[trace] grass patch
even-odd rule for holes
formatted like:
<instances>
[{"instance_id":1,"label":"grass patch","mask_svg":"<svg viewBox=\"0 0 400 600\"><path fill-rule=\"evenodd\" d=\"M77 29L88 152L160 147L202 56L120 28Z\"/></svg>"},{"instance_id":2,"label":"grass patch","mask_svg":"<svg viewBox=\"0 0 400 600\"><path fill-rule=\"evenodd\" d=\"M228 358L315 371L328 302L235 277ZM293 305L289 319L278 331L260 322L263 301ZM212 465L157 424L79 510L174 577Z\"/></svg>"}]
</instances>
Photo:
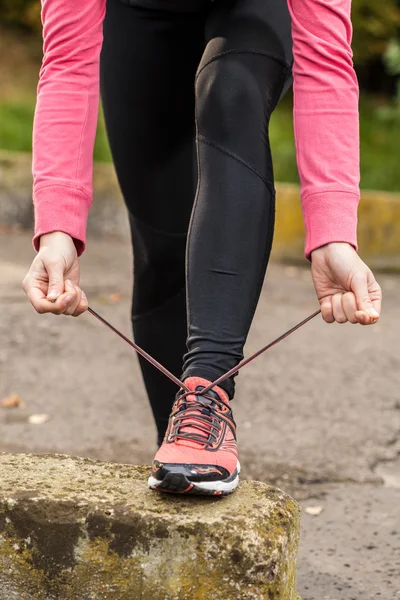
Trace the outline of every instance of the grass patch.
<instances>
[{"instance_id":1,"label":"grass patch","mask_svg":"<svg viewBox=\"0 0 400 600\"><path fill-rule=\"evenodd\" d=\"M360 108L361 148L361 180L363 188L393 191L400 191L400 170L398 166L398 141L400 137L400 119L385 122L378 115L379 100L362 96ZM15 151L30 152L32 126L35 98L30 95L23 99L0 99L0 148ZM270 133L276 181L298 182L293 132L291 97L287 97L276 110L271 121ZM100 114L94 154L95 161L110 161L111 157L106 136L104 122Z\"/></svg>"},{"instance_id":2,"label":"grass patch","mask_svg":"<svg viewBox=\"0 0 400 600\"><path fill-rule=\"evenodd\" d=\"M0 149L23 152L31 152L32 148L32 128L34 113L34 101L22 102L0 102ZM100 114L94 152L94 161L107 162L111 161L111 155L107 139L103 117Z\"/></svg>"},{"instance_id":3,"label":"grass patch","mask_svg":"<svg viewBox=\"0 0 400 600\"><path fill-rule=\"evenodd\" d=\"M382 99L362 96L360 102L361 170L361 187L365 189L372 189L400 192L400 170L398 164L400 129L400 115L390 120L383 120L379 115L379 109L382 105ZM298 182L294 142L291 98L287 98L278 108L273 115L271 120L270 135L276 180L286 182Z\"/></svg>"},{"instance_id":4,"label":"grass patch","mask_svg":"<svg viewBox=\"0 0 400 600\"><path fill-rule=\"evenodd\" d=\"M31 103L0 103L0 148L14 151L31 152L31 132L34 109Z\"/></svg>"}]
</instances>

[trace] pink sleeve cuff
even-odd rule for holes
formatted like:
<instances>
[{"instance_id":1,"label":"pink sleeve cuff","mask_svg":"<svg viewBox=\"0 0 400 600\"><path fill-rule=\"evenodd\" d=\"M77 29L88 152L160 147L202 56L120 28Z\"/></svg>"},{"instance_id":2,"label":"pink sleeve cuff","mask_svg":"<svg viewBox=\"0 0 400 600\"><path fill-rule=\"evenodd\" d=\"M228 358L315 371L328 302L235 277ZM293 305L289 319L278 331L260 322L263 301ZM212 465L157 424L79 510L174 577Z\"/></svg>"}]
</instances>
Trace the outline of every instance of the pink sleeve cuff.
<instances>
[{"instance_id":1,"label":"pink sleeve cuff","mask_svg":"<svg viewBox=\"0 0 400 600\"><path fill-rule=\"evenodd\" d=\"M35 229L33 241L34 248L39 251L39 236L59 230L73 237L79 257L86 248L86 227L90 205L90 201L86 194L80 189L67 184L50 184L35 189L33 196L35 212Z\"/></svg>"},{"instance_id":2,"label":"pink sleeve cuff","mask_svg":"<svg viewBox=\"0 0 400 600\"><path fill-rule=\"evenodd\" d=\"M309 261L312 251L326 244L336 242L345 242L351 244L357 251L357 210L359 199L359 195L355 193L342 191L325 191L311 194L302 199L303 210L306 232L305 255Z\"/></svg>"}]
</instances>

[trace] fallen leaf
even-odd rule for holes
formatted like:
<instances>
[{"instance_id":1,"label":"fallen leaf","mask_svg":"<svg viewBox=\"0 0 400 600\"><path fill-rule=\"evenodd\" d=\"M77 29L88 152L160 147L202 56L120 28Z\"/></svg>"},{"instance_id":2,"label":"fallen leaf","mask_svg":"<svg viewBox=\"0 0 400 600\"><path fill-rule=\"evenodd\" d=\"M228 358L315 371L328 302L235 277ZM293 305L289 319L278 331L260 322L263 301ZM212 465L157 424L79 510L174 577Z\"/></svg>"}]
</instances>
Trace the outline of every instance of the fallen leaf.
<instances>
[{"instance_id":1,"label":"fallen leaf","mask_svg":"<svg viewBox=\"0 0 400 600\"><path fill-rule=\"evenodd\" d=\"M98 296L92 297L92 301L94 300L100 303L105 305L116 304L120 302L121 300L121 294L116 292L116 293L107 294L107 295L103 294Z\"/></svg>"},{"instance_id":2,"label":"fallen leaf","mask_svg":"<svg viewBox=\"0 0 400 600\"><path fill-rule=\"evenodd\" d=\"M1 406L5 408L10 408L17 407L21 406L22 402L20 396L17 394L13 394L1 400Z\"/></svg>"},{"instance_id":3,"label":"fallen leaf","mask_svg":"<svg viewBox=\"0 0 400 600\"><path fill-rule=\"evenodd\" d=\"M42 424L50 420L50 416L47 414L33 414L28 417L28 422L31 424Z\"/></svg>"},{"instance_id":4,"label":"fallen leaf","mask_svg":"<svg viewBox=\"0 0 400 600\"><path fill-rule=\"evenodd\" d=\"M112 304L116 304L116 303L120 302L121 298L121 294L119 293L114 293L109 296L109 300Z\"/></svg>"},{"instance_id":5,"label":"fallen leaf","mask_svg":"<svg viewBox=\"0 0 400 600\"><path fill-rule=\"evenodd\" d=\"M305 512L313 516L317 516L320 515L323 510L323 507L321 506L310 506L305 508Z\"/></svg>"},{"instance_id":6,"label":"fallen leaf","mask_svg":"<svg viewBox=\"0 0 400 600\"><path fill-rule=\"evenodd\" d=\"M10 226L6 225L1 225L0 228L0 235L6 235L10 233L16 233L20 232L22 228L20 224L15 224Z\"/></svg>"}]
</instances>

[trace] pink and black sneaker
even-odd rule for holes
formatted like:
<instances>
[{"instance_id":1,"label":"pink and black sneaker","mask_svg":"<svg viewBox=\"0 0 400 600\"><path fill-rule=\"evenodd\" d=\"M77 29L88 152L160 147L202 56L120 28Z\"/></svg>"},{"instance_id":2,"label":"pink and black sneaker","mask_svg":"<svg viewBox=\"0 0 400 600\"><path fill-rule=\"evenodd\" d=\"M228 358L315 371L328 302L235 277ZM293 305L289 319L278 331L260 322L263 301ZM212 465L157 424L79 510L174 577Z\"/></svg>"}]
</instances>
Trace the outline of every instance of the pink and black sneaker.
<instances>
[{"instance_id":1,"label":"pink and black sneaker","mask_svg":"<svg viewBox=\"0 0 400 600\"><path fill-rule=\"evenodd\" d=\"M178 396L173 406L164 440L154 459L151 476L148 481L149 488L156 491L183 494L212 495L227 495L235 491L239 482L240 465L238 459L236 436L236 426L233 418L228 396L222 389L217 387L201 396L201 391L210 383L206 380L196 377L191 377L185 381L185 385L197 394L190 394L184 397Z\"/></svg>"}]
</instances>

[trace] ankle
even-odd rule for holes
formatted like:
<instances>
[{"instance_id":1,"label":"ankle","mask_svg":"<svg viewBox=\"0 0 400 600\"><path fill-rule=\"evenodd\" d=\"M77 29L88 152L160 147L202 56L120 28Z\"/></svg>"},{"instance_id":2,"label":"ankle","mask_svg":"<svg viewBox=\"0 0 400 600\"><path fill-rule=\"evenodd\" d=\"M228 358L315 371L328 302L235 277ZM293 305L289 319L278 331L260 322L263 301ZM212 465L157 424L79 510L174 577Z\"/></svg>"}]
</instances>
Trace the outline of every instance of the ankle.
<instances>
[{"instance_id":1,"label":"ankle","mask_svg":"<svg viewBox=\"0 0 400 600\"><path fill-rule=\"evenodd\" d=\"M208 387L212 382L204 378L195 376L191 376L184 380L184 383L190 390L195 391L197 386L201 386ZM211 389L219 395L222 400L228 403L230 399L226 391L219 386L215 386Z\"/></svg>"}]
</instances>

